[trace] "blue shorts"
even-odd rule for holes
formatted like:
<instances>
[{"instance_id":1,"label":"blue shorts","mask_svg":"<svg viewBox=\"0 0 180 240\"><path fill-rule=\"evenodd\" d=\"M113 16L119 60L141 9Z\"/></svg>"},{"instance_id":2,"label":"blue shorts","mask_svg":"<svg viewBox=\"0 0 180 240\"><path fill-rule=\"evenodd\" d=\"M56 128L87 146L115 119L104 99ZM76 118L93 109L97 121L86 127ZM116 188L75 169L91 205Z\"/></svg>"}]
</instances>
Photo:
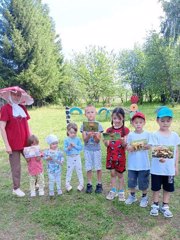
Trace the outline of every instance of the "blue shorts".
<instances>
[{"instance_id":1,"label":"blue shorts","mask_svg":"<svg viewBox=\"0 0 180 240\"><path fill-rule=\"evenodd\" d=\"M159 191L161 189L161 185L163 186L163 190L167 191L168 192L174 192L174 176L167 176L157 175L151 174L151 190L154 191Z\"/></svg>"},{"instance_id":2,"label":"blue shorts","mask_svg":"<svg viewBox=\"0 0 180 240\"><path fill-rule=\"evenodd\" d=\"M85 166L86 171L90 171L94 169L97 171L97 170L101 170L102 168L102 162L101 160L102 156L101 158L102 153L101 155L101 150L96 151L92 151L84 150Z\"/></svg>"},{"instance_id":3,"label":"blue shorts","mask_svg":"<svg viewBox=\"0 0 180 240\"><path fill-rule=\"evenodd\" d=\"M148 189L149 185L149 179L150 171L148 170L134 171L136 170L128 170L128 188L136 188L138 185L139 190L142 190L143 191Z\"/></svg>"}]
</instances>

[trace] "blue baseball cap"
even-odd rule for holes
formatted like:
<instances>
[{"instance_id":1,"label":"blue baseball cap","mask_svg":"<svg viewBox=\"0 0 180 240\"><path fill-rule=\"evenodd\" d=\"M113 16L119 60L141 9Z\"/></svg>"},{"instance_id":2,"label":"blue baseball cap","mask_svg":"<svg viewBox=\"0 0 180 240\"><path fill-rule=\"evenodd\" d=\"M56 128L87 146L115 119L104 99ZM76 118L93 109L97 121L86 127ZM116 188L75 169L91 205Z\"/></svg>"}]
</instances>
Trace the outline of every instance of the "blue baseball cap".
<instances>
[{"instance_id":1,"label":"blue baseball cap","mask_svg":"<svg viewBox=\"0 0 180 240\"><path fill-rule=\"evenodd\" d=\"M173 117L173 113L172 110L165 106L162 107L157 110L157 118L170 117L172 118Z\"/></svg>"}]
</instances>

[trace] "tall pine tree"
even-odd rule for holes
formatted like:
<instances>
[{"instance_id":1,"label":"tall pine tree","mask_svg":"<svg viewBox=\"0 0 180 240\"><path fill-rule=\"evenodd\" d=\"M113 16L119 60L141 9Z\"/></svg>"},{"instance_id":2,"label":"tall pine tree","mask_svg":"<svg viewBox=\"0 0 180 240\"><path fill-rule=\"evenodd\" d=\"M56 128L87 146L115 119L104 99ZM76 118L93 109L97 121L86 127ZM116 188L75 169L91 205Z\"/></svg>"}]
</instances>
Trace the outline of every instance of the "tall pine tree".
<instances>
[{"instance_id":1,"label":"tall pine tree","mask_svg":"<svg viewBox=\"0 0 180 240\"><path fill-rule=\"evenodd\" d=\"M0 73L3 84L7 86L13 85L17 85L21 86L30 92L36 100L54 101L58 94L59 85L62 80L62 67L63 57L61 51L61 43L59 38L56 34L54 24L52 20L49 16L49 11L47 5L43 5L40 0L1 0L0 7Z\"/></svg>"}]
</instances>

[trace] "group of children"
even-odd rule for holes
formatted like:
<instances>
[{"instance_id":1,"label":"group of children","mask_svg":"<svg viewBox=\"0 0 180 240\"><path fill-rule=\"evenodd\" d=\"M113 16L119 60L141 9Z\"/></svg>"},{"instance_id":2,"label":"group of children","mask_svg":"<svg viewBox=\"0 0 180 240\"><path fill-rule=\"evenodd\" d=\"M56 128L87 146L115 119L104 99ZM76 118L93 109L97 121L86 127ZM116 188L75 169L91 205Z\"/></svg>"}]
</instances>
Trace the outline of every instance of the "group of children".
<instances>
[{"instance_id":1,"label":"group of children","mask_svg":"<svg viewBox=\"0 0 180 240\"><path fill-rule=\"evenodd\" d=\"M106 133L112 134L117 133L121 136L116 140L107 140L103 139L103 142L107 148L106 167L111 173L111 188L105 199L112 200L117 196L120 201L124 201L128 205L137 201L136 194L137 189L142 190L142 196L140 202L140 207L146 207L148 203L148 198L147 193L149 186L149 178L151 172L151 189L153 192L153 203L151 207L150 215L157 216L160 210L166 218L174 216L169 209L169 205L170 193L174 191L174 177L178 172L178 146L180 143L180 139L177 133L171 131L170 128L172 121L173 113L169 108L164 106L157 110L157 116L156 120L159 126L159 130L154 133L149 133L143 129L146 122L145 115L140 112L136 112L131 119L131 123L134 129L131 133L125 125L125 113L123 109L118 107L112 111L112 116L111 127L106 130ZM95 193L102 193L103 189L102 184L102 159L100 142L103 131L102 125L98 122L98 131L94 132L84 131L83 124L80 129L84 143L84 147L77 133L78 129L76 123L69 123L67 127L67 137L64 141L64 151L66 154L67 163L66 182L66 189L68 192L72 190L71 181L72 173L75 168L79 183L77 187L78 192L84 190L84 183L80 153L84 149L85 168L87 175L87 180L86 193L92 193L93 189L92 180L92 172L94 168L97 173L97 181ZM36 195L36 184L39 188L39 195L44 195L44 183L42 162L42 158L47 161L47 167L49 182L49 195L54 197L54 186L56 182L58 196L62 194L61 185L61 167L64 161L63 153L58 149L58 138L54 135L49 135L46 140L50 147L42 153L42 157L31 158L27 160L30 177L30 188L32 197ZM160 151L162 146L173 147L173 153L171 157L165 156L152 155L151 163L150 165L149 149L154 147L158 146ZM124 187L125 183L123 173L126 169L126 150L128 154L128 187L130 191L128 198L125 199ZM94 106L90 105L85 108L85 115L89 122L94 122L96 117L96 110ZM28 141L29 146L38 144L38 140L33 134ZM163 202L161 206L159 204L159 193L163 186ZM139 141L140 147L135 146Z\"/></svg>"}]
</instances>

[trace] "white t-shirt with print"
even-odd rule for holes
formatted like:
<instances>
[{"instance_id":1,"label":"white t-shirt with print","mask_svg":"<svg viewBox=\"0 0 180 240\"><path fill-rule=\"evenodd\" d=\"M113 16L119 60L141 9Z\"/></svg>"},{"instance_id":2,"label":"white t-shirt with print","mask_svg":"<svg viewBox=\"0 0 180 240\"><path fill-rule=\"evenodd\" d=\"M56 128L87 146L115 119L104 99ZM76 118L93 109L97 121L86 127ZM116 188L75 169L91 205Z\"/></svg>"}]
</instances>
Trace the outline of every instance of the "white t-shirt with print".
<instances>
[{"instance_id":1,"label":"white t-shirt with print","mask_svg":"<svg viewBox=\"0 0 180 240\"><path fill-rule=\"evenodd\" d=\"M157 158L153 157L152 160L151 164L151 168L150 172L153 174L157 175L170 176L174 176L175 174L175 167L176 155L176 151L179 144L180 146L180 138L177 133L173 132L171 132L169 136L164 136L158 131L156 132L151 134L149 144L153 146L161 145L168 146L174 146L174 154L173 158L165 158L165 162L163 163L159 161L159 158Z\"/></svg>"},{"instance_id":2,"label":"white t-shirt with print","mask_svg":"<svg viewBox=\"0 0 180 240\"><path fill-rule=\"evenodd\" d=\"M142 150L138 151L128 152L128 170L140 171L143 170L149 170L150 168L150 163L149 159L148 150ZM130 132L127 138L127 143L130 144L135 141L146 140L148 144L149 141L150 133L146 131L141 132L143 133Z\"/></svg>"}]
</instances>

